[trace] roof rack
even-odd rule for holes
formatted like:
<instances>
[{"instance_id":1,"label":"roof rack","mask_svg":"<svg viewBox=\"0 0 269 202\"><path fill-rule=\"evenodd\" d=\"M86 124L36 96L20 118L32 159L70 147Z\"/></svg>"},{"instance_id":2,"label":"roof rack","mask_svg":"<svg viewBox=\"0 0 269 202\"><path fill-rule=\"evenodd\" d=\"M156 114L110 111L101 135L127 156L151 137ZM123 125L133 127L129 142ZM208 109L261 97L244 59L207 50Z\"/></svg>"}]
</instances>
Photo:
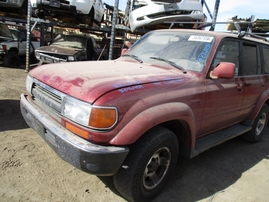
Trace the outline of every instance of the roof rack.
<instances>
[{"instance_id":1,"label":"roof rack","mask_svg":"<svg viewBox=\"0 0 269 202\"><path fill-rule=\"evenodd\" d=\"M234 22L234 25L238 33L238 38L242 38L246 36L250 36L255 38L262 39L264 41L269 42L269 38L261 36L260 35L256 33L257 34L254 34L248 31L241 31L241 29L240 25L236 22Z\"/></svg>"}]
</instances>

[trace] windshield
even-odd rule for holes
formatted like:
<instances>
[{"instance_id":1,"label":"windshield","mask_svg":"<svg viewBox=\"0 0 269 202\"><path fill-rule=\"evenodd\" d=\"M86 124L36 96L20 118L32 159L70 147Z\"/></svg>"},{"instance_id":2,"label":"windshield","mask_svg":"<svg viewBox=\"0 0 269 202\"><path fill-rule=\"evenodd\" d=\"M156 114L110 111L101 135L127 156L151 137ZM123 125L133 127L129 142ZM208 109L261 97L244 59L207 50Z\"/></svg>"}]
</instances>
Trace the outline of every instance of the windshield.
<instances>
[{"instance_id":1,"label":"windshield","mask_svg":"<svg viewBox=\"0 0 269 202\"><path fill-rule=\"evenodd\" d=\"M11 29L9 30L15 40L18 40L19 36L19 32L17 30Z\"/></svg>"},{"instance_id":2,"label":"windshield","mask_svg":"<svg viewBox=\"0 0 269 202\"><path fill-rule=\"evenodd\" d=\"M133 45L126 54L135 56L145 63L151 63L170 62L170 64L176 64L172 66L182 67L182 69L196 71L200 72L202 71L207 60L213 44L214 40L214 36L199 33L189 32L191 33L183 32L167 31L165 32L150 32L141 37L142 38L133 44Z\"/></svg>"},{"instance_id":3,"label":"windshield","mask_svg":"<svg viewBox=\"0 0 269 202\"><path fill-rule=\"evenodd\" d=\"M4 24L0 23L0 37L5 37L13 39L12 35L9 30L7 26Z\"/></svg>"},{"instance_id":4,"label":"windshield","mask_svg":"<svg viewBox=\"0 0 269 202\"><path fill-rule=\"evenodd\" d=\"M54 40L53 44L51 46L55 45L60 46L75 48L77 48L81 49L85 48L85 47L87 43L87 39L82 37L72 35L58 35Z\"/></svg>"}]
</instances>

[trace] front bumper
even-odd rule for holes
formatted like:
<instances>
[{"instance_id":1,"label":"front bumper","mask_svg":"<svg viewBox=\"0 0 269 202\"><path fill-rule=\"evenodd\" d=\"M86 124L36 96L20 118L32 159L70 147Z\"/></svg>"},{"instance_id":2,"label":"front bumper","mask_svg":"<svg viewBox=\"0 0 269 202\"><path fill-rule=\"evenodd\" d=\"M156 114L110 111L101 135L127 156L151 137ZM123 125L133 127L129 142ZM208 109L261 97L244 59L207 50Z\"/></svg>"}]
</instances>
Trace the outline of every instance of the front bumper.
<instances>
[{"instance_id":1,"label":"front bumper","mask_svg":"<svg viewBox=\"0 0 269 202\"><path fill-rule=\"evenodd\" d=\"M104 146L91 143L75 135L66 129L55 121L43 111L27 100L25 95L21 93L21 98L20 103L21 111L24 118L28 125L36 131L48 144L62 159L68 162L77 168L89 173L102 176L107 176L114 175L118 170L121 166L123 162L129 151L128 147Z\"/></svg>"},{"instance_id":2,"label":"front bumper","mask_svg":"<svg viewBox=\"0 0 269 202\"><path fill-rule=\"evenodd\" d=\"M188 14L176 15L166 16L154 18L149 18L147 15L143 16L136 17L136 16L131 14L129 17L130 28L132 32L136 30L137 28L149 25L159 24L164 23L168 24L167 22L170 22L169 24L171 24L171 22L184 22L184 23L193 22L203 19L204 15L203 13L198 13L200 14Z\"/></svg>"}]
</instances>

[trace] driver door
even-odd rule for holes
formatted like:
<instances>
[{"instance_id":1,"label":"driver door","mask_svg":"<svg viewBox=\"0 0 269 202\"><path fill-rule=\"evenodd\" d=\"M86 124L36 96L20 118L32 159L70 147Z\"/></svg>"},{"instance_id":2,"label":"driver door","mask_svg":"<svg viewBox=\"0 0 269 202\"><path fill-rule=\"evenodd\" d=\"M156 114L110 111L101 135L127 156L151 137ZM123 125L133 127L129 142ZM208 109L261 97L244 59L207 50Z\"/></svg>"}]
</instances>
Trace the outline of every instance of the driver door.
<instances>
[{"instance_id":1,"label":"driver door","mask_svg":"<svg viewBox=\"0 0 269 202\"><path fill-rule=\"evenodd\" d=\"M238 118L240 114L243 98L244 94L242 90L242 80L238 77L239 59L239 55L240 41L238 40L228 39L230 40L224 40L219 47L214 58L212 67L214 68L219 62L233 62L236 66L235 76L230 79L216 78L218 79L212 79L208 77L205 84L206 90L205 106L203 115L203 119L200 132L200 136L231 125L239 121Z\"/></svg>"}]
</instances>

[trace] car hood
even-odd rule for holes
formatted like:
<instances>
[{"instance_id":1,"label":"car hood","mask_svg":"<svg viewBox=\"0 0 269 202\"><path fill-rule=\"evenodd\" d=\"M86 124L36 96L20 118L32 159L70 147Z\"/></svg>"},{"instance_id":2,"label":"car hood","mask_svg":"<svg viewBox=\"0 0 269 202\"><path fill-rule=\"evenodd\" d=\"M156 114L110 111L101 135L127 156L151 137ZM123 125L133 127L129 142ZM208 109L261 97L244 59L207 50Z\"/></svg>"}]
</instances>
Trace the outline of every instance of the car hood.
<instances>
[{"instance_id":1,"label":"car hood","mask_svg":"<svg viewBox=\"0 0 269 202\"><path fill-rule=\"evenodd\" d=\"M48 54L51 53L51 54L66 55L74 55L79 52L83 50L83 49L67 47L54 45L50 45L52 46L44 46L40 47L35 50L37 52Z\"/></svg>"},{"instance_id":2,"label":"car hood","mask_svg":"<svg viewBox=\"0 0 269 202\"><path fill-rule=\"evenodd\" d=\"M125 88L129 86L138 86L147 83L154 83L159 81L182 80L186 75L181 70L171 67L159 67L148 64L144 64L122 60L110 60L106 61L98 61L76 62L64 63L50 64L37 67L30 72L30 75L42 82L62 92L77 98L83 100L93 103L97 98L106 93L118 89Z\"/></svg>"}]
</instances>

